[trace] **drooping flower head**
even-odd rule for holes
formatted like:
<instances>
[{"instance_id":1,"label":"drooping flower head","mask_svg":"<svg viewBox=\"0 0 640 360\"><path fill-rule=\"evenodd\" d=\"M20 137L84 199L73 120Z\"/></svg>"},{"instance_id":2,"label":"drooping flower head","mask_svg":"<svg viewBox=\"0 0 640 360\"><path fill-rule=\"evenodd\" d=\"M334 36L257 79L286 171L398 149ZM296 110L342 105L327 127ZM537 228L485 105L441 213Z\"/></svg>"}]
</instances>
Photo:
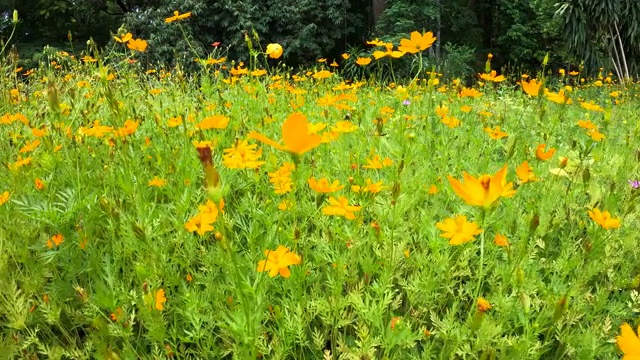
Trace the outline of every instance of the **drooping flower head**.
<instances>
[{"instance_id":1,"label":"drooping flower head","mask_svg":"<svg viewBox=\"0 0 640 360\"><path fill-rule=\"evenodd\" d=\"M277 59L281 57L283 53L283 49L281 45L277 43L271 43L267 45L265 53L271 58L273 59Z\"/></svg>"}]
</instances>

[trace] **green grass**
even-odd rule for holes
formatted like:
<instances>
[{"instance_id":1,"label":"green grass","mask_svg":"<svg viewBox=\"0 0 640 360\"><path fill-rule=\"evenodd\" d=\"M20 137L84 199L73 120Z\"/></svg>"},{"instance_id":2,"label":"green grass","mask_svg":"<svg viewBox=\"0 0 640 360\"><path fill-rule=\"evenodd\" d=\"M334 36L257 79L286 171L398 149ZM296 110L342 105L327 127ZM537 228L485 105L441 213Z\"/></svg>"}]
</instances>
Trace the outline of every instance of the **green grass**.
<instances>
[{"instance_id":1,"label":"green grass","mask_svg":"<svg viewBox=\"0 0 640 360\"><path fill-rule=\"evenodd\" d=\"M204 71L191 77L176 71L147 74L132 64L107 68L70 61L67 69L44 66L24 81L3 80L3 114L23 114L29 121L0 125L0 192L9 191L10 197L0 210L0 352L7 358L141 358L450 359L607 359L620 357L614 341L623 322L638 325L640 276L637 195L627 180L640 178L640 157L637 85L576 86L569 95L574 103L560 106L543 98L532 98L507 84L485 84L480 98L459 98L457 86L445 83L441 91L422 82L400 87L368 81L355 90L333 90L340 81L337 75L320 81L302 74L303 81L242 77L233 85L226 84L227 72ZM333 125L346 119L359 128L296 158L285 152L253 140L263 152L259 169L228 169L222 163L222 151L255 130L280 142L282 122L294 112L304 113L311 123ZM486 211L468 205L454 193L446 176L493 174L506 164L517 193ZM456 247L449 244L435 224L461 213L484 229L474 240ZM273 251L281 244L302 257L288 278L255 271L266 250ZM210 231L201 236L186 231L185 224L211 196L223 196L225 207ZM204 189L204 172L193 141L212 141L213 164L222 182L214 195ZM322 214L330 196L343 196L362 207L354 220ZM118 129L129 119L140 123L132 134L118 138L111 132L98 139L81 133L95 121ZM292 192L276 195L268 176L285 163L299 161L291 176ZM339 181L345 188L331 195L316 194L306 183L311 176ZM592 208L607 210L622 222L620 228L604 230L586 214ZM198 130L195 124L212 115L228 116L229 124L225 129ZM521 184L514 170L526 159L539 181ZM352 192L351 185L366 185L366 179L383 182L385 188L378 194ZM456 128L445 127L435 109L442 104L462 123ZM606 138L595 142L576 122L589 118ZM24 145L36 139L30 129L45 127L47 133L33 152L18 153ZM317 103L320 97L350 93L342 109ZM378 170L362 168L374 154L393 160L393 165ZM535 149L541 142L557 150L549 161L536 160ZM495 141L482 129L499 125L509 136ZM580 107L580 99L599 103L604 112L590 111ZM556 92L568 78L546 79L546 87ZM493 308L483 313L475 309L478 296L487 299ZM511 246L499 247L493 243L496 234L505 234ZM32 158L30 164L11 170L19 156ZM162 311L155 307L159 289L167 296ZM58 247L46 244L56 233L65 237ZM163 187L147 186L154 176L167 181ZM182 125L169 128L168 119L182 116ZM21 100L12 102L9 90L17 87ZM284 211L277 207L285 199L294 205ZM35 178L43 180L44 189L36 190Z\"/></svg>"}]
</instances>

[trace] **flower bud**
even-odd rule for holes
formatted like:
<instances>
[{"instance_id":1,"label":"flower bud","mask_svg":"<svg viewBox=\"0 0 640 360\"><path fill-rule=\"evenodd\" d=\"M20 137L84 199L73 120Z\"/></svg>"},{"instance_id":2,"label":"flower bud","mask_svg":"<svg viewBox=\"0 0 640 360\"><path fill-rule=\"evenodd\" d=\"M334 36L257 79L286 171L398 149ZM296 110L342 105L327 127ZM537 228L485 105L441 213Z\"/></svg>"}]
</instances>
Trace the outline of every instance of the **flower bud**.
<instances>
[{"instance_id":1,"label":"flower bud","mask_svg":"<svg viewBox=\"0 0 640 360\"><path fill-rule=\"evenodd\" d=\"M18 11L16 10L14 10L13 13L12 23L15 24L17 24L19 21L18 15Z\"/></svg>"}]
</instances>

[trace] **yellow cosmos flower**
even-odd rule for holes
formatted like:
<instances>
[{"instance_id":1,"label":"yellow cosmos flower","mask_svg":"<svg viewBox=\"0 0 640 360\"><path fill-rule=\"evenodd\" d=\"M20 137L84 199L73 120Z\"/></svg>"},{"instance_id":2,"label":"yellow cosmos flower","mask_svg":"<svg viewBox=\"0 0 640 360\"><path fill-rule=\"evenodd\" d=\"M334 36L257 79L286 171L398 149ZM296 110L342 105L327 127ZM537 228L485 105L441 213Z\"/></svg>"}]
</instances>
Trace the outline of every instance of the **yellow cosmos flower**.
<instances>
[{"instance_id":1,"label":"yellow cosmos flower","mask_svg":"<svg viewBox=\"0 0 640 360\"><path fill-rule=\"evenodd\" d=\"M179 126L183 123L183 120L181 116L176 116L178 117L173 117L168 120L167 122L167 126L171 128Z\"/></svg>"},{"instance_id":2,"label":"yellow cosmos flower","mask_svg":"<svg viewBox=\"0 0 640 360\"><path fill-rule=\"evenodd\" d=\"M376 194L380 192L385 188L382 180L378 181L374 183L370 178L365 179L365 184L364 186L356 185L352 185L351 187L351 191L358 193L362 192L363 193L367 193Z\"/></svg>"},{"instance_id":3,"label":"yellow cosmos flower","mask_svg":"<svg viewBox=\"0 0 640 360\"><path fill-rule=\"evenodd\" d=\"M490 73L486 74L487 73L483 74L480 75L481 79L488 81L495 82L501 82L507 79L502 75L497 75L497 72L494 70L493 69Z\"/></svg>"},{"instance_id":4,"label":"yellow cosmos flower","mask_svg":"<svg viewBox=\"0 0 640 360\"><path fill-rule=\"evenodd\" d=\"M463 88L458 94L460 98L470 97L473 98L477 98L481 96L482 96L482 92L479 91L473 88Z\"/></svg>"},{"instance_id":5,"label":"yellow cosmos flower","mask_svg":"<svg viewBox=\"0 0 640 360\"><path fill-rule=\"evenodd\" d=\"M0 206L5 204L9 199L10 197L10 193L7 191L2 192L4 193L0 193Z\"/></svg>"},{"instance_id":6,"label":"yellow cosmos flower","mask_svg":"<svg viewBox=\"0 0 640 360\"><path fill-rule=\"evenodd\" d=\"M326 215L333 216L342 216L349 220L355 219L355 215L354 213L361 210L361 206L355 206L349 205L346 197L341 196L337 199L331 196L328 200L330 204L322 209L322 213Z\"/></svg>"},{"instance_id":7,"label":"yellow cosmos flower","mask_svg":"<svg viewBox=\"0 0 640 360\"><path fill-rule=\"evenodd\" d=\"M165 295L165 291L161 288L162 289L157 290L155 296L155 306L156 310L161 311L164 309L164 305L167 299L166 299Z\"/></svg>"},{"instance_id":8,"label":"yellow cosmos flower","mask_svg":"<svg viewBox=\"0 0 640 360\"><path fill-rule=\"evenodd\" d=\"M592 140L596 141L600 141L604 139L605 137L605 135L601 133L596 129L589 131L588 134L590 136Z\"/></svg>"},{"instance_id":9,"label":"yellow cosmos flower","mask_svg":"<svg viewBox=\"0 0 640 360\"><path fill-rule=\"evenodd\" d=\"M146 41L141 39L132 39L127 43L127 47L131 50L137 51L140 52L145 52L147 48L147 44L148 45Z\"/></svg>"},{"instance_id":10,"label":"yellow cosmos flower","mask_svg":"<svg viewBox=\"0 0 640 360\"><path fill-rule=\"evenodd\" d=\"M265 250L264 253L267 258L266 260L261 260L258 262L257 271L262 272L268 271L269 276L273 278L278 275L278 274L284 278L290 277L290 273L289 266L301 264L301 257L295 253L291 252L287 247L281 245L275 250Z\"/></svg>"},{"instance_id":11,"label":"yellow cosmos flower","mask_svg":"<svg viewBox=\"0 0 640 360\"><path fill-rule=\"evenodd\" d=\"M153 179L148 182L148 186L151 187L163 187L166 185L167 181L158 177L154 177Z\"/></svg>"},{"instance_id":12,"label":"yellow cosmos flower","mask_svg":"<svg viewBox=\"0 0 640 360\"><path fill-rule=\"evenodd\" d=\"M527 82L523 81L522 80L521 85L524 91L529 95L533 97L537 97L540 93L540 90L542 86L542 82L538 82L538 81L534 79Z\"/></svg>"},{"instance_id":13,"label":"yellow cosmos flower","mask_svg":"<svg viewBox=\"0 0 640 360\"><path fill-rule=\"evenodd\" d=\"M589 120L581 120L577 122L577 124L578 126L586 130L596 130L598 126Z\"/></svg>"},{"instance_id":14,"label":"yellow cosmos flower","mask_svg":"<svg viewBox=\"0 0 640 360\"><path fill-rule=\"evenodd\" d=\"M620 227L620 218L612 218L608 210L602 211L596 208L593 209L588 211L588 214L591 219L605 229L611 229Z\"/></svg>"},{"instance_id":15,"label":"yellow cosmos flower","mask_svg":"<svg viewBox=\"0 0 640 360\"><path fill-rule=\"evenodd\" d=\"M615 338L617 345L624 354L623 360L636 360L640 359L640 326L638 329L638 334L634 333L633 329L628 323L624 323L621 327L621 334Z\"/></svg>"},{"instance_id":16,"label":"yellow cosmos flower","mask_svg":"<svg viewBox=\"0 0 640 360\"><path fill-rule=\"evenodd\" d=\"M191 16L191 12L189 12L181 14L176 10L171 17L165 18L165 23L171 23L171 22L183 20L190 17Z\"/></svg>"},{"instance_id":17,"label":"yellow cosmos flower","mask_svg":"<svg viewBox=\"0 0 640 360\"><path fill-rule=\"evenodd\" d=\"M317 134L309 133L309 123L305 115L301 113L294 113L287 118L282 125L282 137L284 144L280 144L260 133L253 131L248 134L248 137L254 139L283 151L288 151L297 155L301 155L317 147L321 144L322 137Z\"/></svg>"},{"instance_id":18,"label":"yellow cosmos flower","mask_svg":"<svg viewBox=\"0 0 640 360\"><path fill-rule=\"evenodd\" d=\"M350 121L339 121L331 128L333 132L342 133L349 133L358 130L358 126L354 124Z\"/></svg>"},{"instance_id":19,"label":"yellow cosmos flower","mask_svg":"<svg viewBox=\"0 0 640 360\"><path fill-rule=\"evenodd\" d=\"M529 165L528 161L524 161L523 163L519 165L516 169L516 175L517 175L519 179L521 184L526 184L524 183L535 181L537 180L535 175L533 171Z\"/></svg>"},{"instance_id":20,"label":"yellow cosmos flower","mask_svg":"<svg viewBox=\"0 0 640 360\"><path fill-rule=\"evenodd\" d=\"M393 160L387 157L383 159L382 159L380 155L375 155L371 158L367 159L367 163L363 166L363 168L368 169L381 169L385 167L388 167L393 165Z\"/></svg>"},{"instance_id":21,"label":"yellow cosmos flower","mask_svg":"<svg viewBox=\"0 0 640 360\"><path fill-rule=\"evenodd\" d=\"M555 148L551 147L547 150L545 152L546 144L539 144L536 149L535 155L538 160L545 161L549 159L555 154L556 150Z\"/></svg>"},{"instance_id":22,"label":"yellow cosmos flower","mask_svg":"<svg viewBox=\"0 0 640 360\"><path fill-rule=\"evenodd\" d=\"M370 64L372 60L371 58L366 58L358 57L356 61L356 64L360 66L365 66Z\"/></svg>"},{"instance_id":23,"label":"yellow cosmos flower","mask_svg":"<svg viewBox=\"0 0 640 360\"><path fill-rule=\"evenodd\" d=\"M218 129L224 129L228 126L229 120L228 116L220 115L215 115L204 118L201 122L196 125L196 128L201 130Z\"/></svg>"},{"instance_id":24,"label":"yellow cosmos flower","mask_svg":"<svg viewBox=\"0 0 640 360\"><path fill-rule=\"evenodd\" d=\"M265 53L271 58L273 59L277 59L281 57L283 53L283 48L280 44L276 43L271 43L267 45Z\"/></svg>"},{"instance_id":25,"label":"yellow cosmos flower","mask_svg":"<svg viewBox=\"0 0 640 360\"><path fill-rule=\"evenodd\" d=\"M223 163L227 168L236 169L257 169L266 162L259 160L262 155L262 149L256 150L258 144L249 144L247 140L240 140L235 143L233 147L222 150L224 151L223 159Z\"/></svg>"},{"instance_id":26,"label":"yellow cosmos flower","mask_svg":"<svg viewBox=\"0 0 640 360\"><path fill-rule=\"evenodd\" d=\"M493 129L488 127L483 129L492 139L497 140L501 139L508 136L509 135L505 132L501 130L500 126L497 126Z\"/></svg>"},{"instance_id":27,"label":"yellow cosmos flower","mask_svg":"<svg viewBox=\"0 0 640 360\"><path fill-rule=\"evenodd\" d=\"M36 148L38 148L41 143L42 142L38 139L37 139L33 141L29 143L28 143L19 150L19 153L33 152Z\"/></svg>"},{"instance_id":28,"label":"yellow cosmos flower","mask_svg":"<svg viewBox=\"0 0 640 360\"><path fill-rule=\"evenodd\" d=\"M580 104L582 108L583 108L590 111L599 112L604 112L604 109L600 106L592 102L581 102Z\"/></svg>"},{"instance_id":29,"label":"yellow cosmos flower","mask_svg":"<svg viewBox=\"0 0 640 360\"><path fill-rule=\"evenodd\" d=\"M483 175L476 178L465 172L463 172L464 183L448 175L448 179L455 193L469 205L480 206L486 208L490 207L496 203L501 197L512 197L517 192L512 189L513 183L506 183L507 164L492 176L488 175Z\"/></svg>"},{"instance_id":30,"label":"yellow cosmos flower","mask_svg":"<svg viewBox=\"0 0 640 360\"><path fill-rule=\"evenodd\" d=\"M424 34L421 34L417 31L413 31L410 35L410 39L401 39L400 44L398 50L402 52L414 54L425 50L432 46L432 44L436 41L436 37L434 37L432 32L428 32Z\"/></svg>"},{"instance_id":31,"label":"yellow cosmos flower","mask_svg":"<svg viewBox=\"0 0 640 360\"><path fill-rule=\"evenodd\" d=\"M466 216L462 215L459 215L454 218L447 218L443 221L436 224L436 227L444 232L439 236L449 239L449 245L460 245L474 240L476 235L480 234L483 230L474 222L468 222Z\"/></svg>"},{"instance_id":32,"label":"yellow cosmos flower","mask_svg":"<svg viewBox=\"0 0 640 360\"><path fill-rule=\"evenodd\" d=\"M340 184L339 180L335 180L330 184L328 178L321 178L320 180L316 180L314 176L308 179L309 187L313 190L320 193L330 193L338 191L344 188L344 186Z\"/></svg>"},{"instance_id":33,"label":"yellow cosmos flower","mask_svg":"<svg viewBox=\"0 0 640 360\"><path fill-rule=\"evenodd\" d=\"M122 43L126 43L132 39L132 34L129 32L125 34L122 37L114 36L114 40L117 42Z\"/></svg>"}]
</instances>

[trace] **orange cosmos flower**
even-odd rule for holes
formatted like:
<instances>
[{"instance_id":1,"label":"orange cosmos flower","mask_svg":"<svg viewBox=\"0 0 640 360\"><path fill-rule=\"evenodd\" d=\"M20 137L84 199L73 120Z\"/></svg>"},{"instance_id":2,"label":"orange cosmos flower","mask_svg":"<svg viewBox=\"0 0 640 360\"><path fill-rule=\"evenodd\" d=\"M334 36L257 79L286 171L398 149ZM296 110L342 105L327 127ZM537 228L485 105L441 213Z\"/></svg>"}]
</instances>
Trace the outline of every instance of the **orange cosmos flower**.
<instances>
[{"instance_id":1,"label":"orange cosmos flower","mask_svg":"<svg viewBox=\"0 0 640 360\"><path fill-rule=\"evenodd\" d=\"M502 247L507 247L510 245L506 237L507 236L505 236L501 234L496 234L494 240L494 242L497 246Z\"/></svg>"},{"instance_id":2,"label":"orange cosmos flower","mask_svg":"<svg viewBox=\"0 0 640 360\"><path fill-rule=\"evenodd\" d=\"M44 126L40 129L36 128L32 128L30 129L34 137L39 137L46 136L48 132L47 131L45 127Z\"/></svg>"},{"instance_id":3,"label":"orange cosmos flower","mask_svg":"<svg viewBox=\"0 0 640 360\"><path fill-rule=\"evenodd\" d=\"M40 178L36 178L34 181L36 189L39 190L40 190L44 189L45 185L45 184Z\"/></svg>"},{"instance_id":4,"label":"orange cosmos flower","mask_svg":"<svg viewBox=\"0 0 640 360\"><path fill-rule=\"evenodd\" d=\"M21 167L31 163L32 158L30 157L28 157L24 159L20 156L18 156L18 159L12 165L11 163L7 164L8 168L12 170L15 170Z\"/></svg>"},{"instance_id":5,"label":"orange cosmos flower","mask_svg":"<svg viewBox=\"0 0 640 360\"><path fill-rule=\"evenodd\" d=\"M620 227L620 218L612 218L608 210L602 211L596 208L588 211L589 217L598 224L605 229L611 229Z\"/></svg>"},{"instance_id":6,"label":"orange cosmos flower","mask_svg":"<svg viewBox=\"0 0 640 360\"><path fill-rule=\"evenodd\" d=\"M51 249L54 247L58 247L64 240L64 236L61 234L55 234L57 235L53 235L51 238L47 240L47 246L50 250Z\"/></svg>"},{"instance_id":7,"label":"orange cosmos flower","mask_svg":"<svg viewBox=\"0 0 640 360\"><path fill-rule=\"evenodd\" d=\"M522 81L521 80L521 85L524 91L529 95L533 97L537 97L540 93L540 89L542 85L542 82L537 82L537 80L533 79L528 82Z\"/></svg>"},{"instance_id":8,"label":"orange cosmos flower","mask_svg":"<svg viewBox=\"0 0 640 360\"><path fill-rule=\"evenodd\" d=\"M605 135L601 133L596 129L589 131L588 134L590 136L592 140L596 141L600 141L604 139L605 137Z\"/></svg>"},{"instance_id":9,"label":"orange cosmos flower","mask_svg":"<svg viewBox=\"0 0 640 360\"><path fill-rule=\"evenodd\" d=\"M476 235L480 234L482 231L475 222L468 222L466 217L462 215L459 215L454 218L447 218L443 221L436 224L436 227L444 232L439 236L449 239L449 245L460 245L468 242L474 240Z\"/></svg>"},{"instance_id":10,"label":"orange cosmos flower","mask_svg":"<svg viewBox=\"0 0 640 360\"><path fill-rule=\"evenodd\" d=\"M309 187L313 190L320 193L330 193L338 191L344 188L344 186L340 184L339 180L335 180L330 185L327 178L321 178L320 180L316 180L314 176L308 179Z\"/></svg>"},{"instance_id":11,"label":"orange cosmos flower","mask_svg":"<svg viewBox=\"0 0 640 360\"><path fill-rule=\"evenodd\" d=\"M348 201L346 197L341 196L337 199L333 198L335 197L330 197L329 200L330 205L327 206L322 209L322 213L326 215L332 216L342 216L349 220L355 219L355 214L353 213L361 210L361 206L356 206L348 205Z\"/></svg>"},{"instance_id":12,"label":"orange cosmos flower","mask_svg":"<svg viewBox=\"0 0 640 360\"><path fill-rule=\"evenodd\" d=\"M477 299L477 310L482 313L483 313L491 309L492 307L490 303L485 299L481 297Z\"/></svg>"},{"instance_id":13,"label":"orange cosmos flower","mask_svg":"<svg viewBox=\"0 0 640 360\"><path fill-rule=\"evenodd\" d=\"M589 120L579 120L577 123L578 126L586 130L593 130L597 129L597 125L596 125Z\"/></svg>"},{"instance_id":14,"label":"orange cosmos flower","mask_svg":"<svg viewBox=\"0 0 640 360\"><path fill-rule=\"evenodd\" d=\"M555 153L556 149L551 147L546 151L545 152L546 144L539 144L536 149L536 157L538 160L545 161L551 158Z\"/></svg>"},{"instance_id":15,"label":"orange cosmos flower","mask_svg":"<svg viewBox=\"0 0 640 360\"><path fill-rule=\"evenodd\" d=\"M519 179L521 184L526 184L524 183L535 181L537 180L535 175L533 171L529 165L528 161L524 161L523 163L519 165L516 169L516 175L517 175Z\"/></svg>"},{"instance_id":16,"label":"orange cosmos flower","mask_svg":"<svg viewBox=\"0 0 640 360\"><path fill-rule=\"evenodd\" d=\"M155 306L156 310L160 311L164 310L164 305L167 299L166 299L165 295L165 291L161 288L162 289L157 290L155 296Z\"/></svg>"},{"instance_id":17,"label":"orange cosmos flower","mask_svg":"<svg viewBox=\"0 0 640 360\"><path fill-rule=\"evenodd\" d=\"M147 48L147 44L148 45L146 41L141 39L132 39L127 43L127 47L131 50L137 51L140 52L145 52Z\"/></svg>"},{"instance_id":18,"label":"orange cosmos flower","mask_svg":"<svg viewBox=\"0 0 640 360\"><path fill-rule=\"evenodd\" d=\"M434 37L432 32L428 32L424 34L421 34L417 31L413 31L410 35L410 39L401 39L400 44L398 50L402 52L414 54L425 50L432 46L432 44L436 41L436 37Z\"/></svg>"},{"instance_id":19,"label":"orange cosmos flower","mask_svg":"<svg viewBox=\"0 0 640 360\"><path fill-rule=\"evenodd\" d=\"M305 115L301 113L294 113L287 118L282 125L282 136L284 145L276 142L268 138L263 134L253 131L249 133L248 137L252 138L283 151L288 151L294 154L301 155L317 147L321 144L322 137L317 134L313 134L309 132L309 124Z\"/></svg>"},{"instance_id":20,"label":"orange cosmos flower","mask_svg":"<svg viewBox=\"0 0 640 360\"><path fill-rule=\"evenodd\" d=\"M483 175L476 178L465 172L463 172L464 183L448 175L448 179L455 193L469 205L480 206L486 208L490 207L498 201L502 197L512 197L517 192L512 189L513 183L506 183L507 164L492 176L488 175Z\"/></svg>"},{"instance_id":21,"label":"orange cosmos flower","mask_svg":"<svg viewBox=\"0 0 640 360\"><path fill-rule=\"evenodd\" d=\"M123 137L131 135L136 131L139 125L139 122L128 119L127 121L126 119L124 126L115 130L114 131L115 136L119 137Z\"/></svg>"},{"instance_id":22,"label":"orange cosmos flower","mask_svg":"<svg viewBox=\"0 0 640 360\"><path fill-rule=\"evenodd\" d=\"M38 139L37 139L33 141L29 143L28 143L23 147L19 150L20 153L31 152L35 150L41 143L42 142Z\"/></svg>"},{"instance_id":23,"label":"orange cosmos flower","mask_svg":"<svg viewBox=\"0 0 640 360\"><path fill-rule=\"evenodd\" d=\"M628 323L624 323L620 328L621 330L621 334L615 338L617 345L624 355L623 360L635 360L640 359L640 326L638 329L638 334L635 333L633 329Z\"/></svg>"},{"instance_id":24,"label":"orange cosmos flower","mask_svg":"<svg viewBox=\"0 0 640 360\"><path fill-rule=\"evenodd\" d=\"M493 129L488 127L484 128L484 130L492 139L497 140L501 139L508 136L509 135L505 132L501 130L500 126L497 126Z\"/></svg>"},{"instance_id":25,"label":"orange cosmos flower","mask_svg":"<svg viewBox=\"0 0 640 360\"><path fill-rule=\"evenodd\" d=\"M264 253L267 258L266 260L261 260L258 262L257 271L262 272L268 271L271 278L276 277L278 274L284 278L290 277L291 273L288 267L292 265L297 265L301 264L301 257L295 253L291 252L287 247L281 245L275 250L265 250Z\"/></svg>"}]
</instances>

